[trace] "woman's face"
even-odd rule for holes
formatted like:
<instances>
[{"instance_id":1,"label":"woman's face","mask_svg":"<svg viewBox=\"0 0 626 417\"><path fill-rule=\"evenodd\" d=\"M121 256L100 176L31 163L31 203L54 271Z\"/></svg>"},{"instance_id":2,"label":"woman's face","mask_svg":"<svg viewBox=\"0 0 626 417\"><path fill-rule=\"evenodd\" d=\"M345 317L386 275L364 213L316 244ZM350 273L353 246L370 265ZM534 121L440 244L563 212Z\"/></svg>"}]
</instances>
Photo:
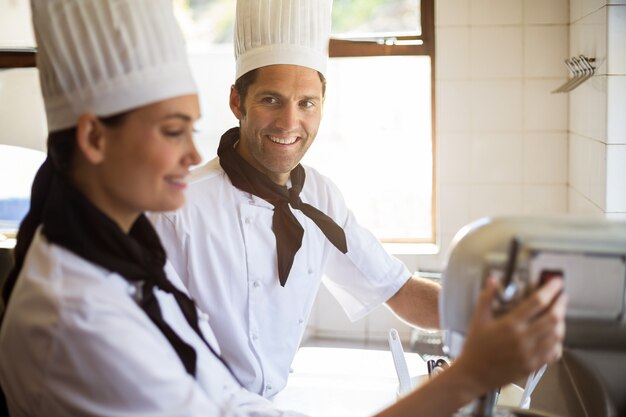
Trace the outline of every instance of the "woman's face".
<instances>
[{"instance_id":1,"label":"woman's face","mask_svg":"<svg viewBox=\"0 0 626 417\"><path fill-rule=\"evenodd\" d=\"M96 165L95 188L89 191L90 197L99 208L121 224L130 226L142 211L167 211L179 208L184 202L185 181L191 166L200 163L200 157L194 145L192 138L194 124L200 115L198 99L196 95L189 95L166 100L136 109L128 113L119 126L109 127L102 125L104 145L102 161Z\"/></svg>"}]
</instances>

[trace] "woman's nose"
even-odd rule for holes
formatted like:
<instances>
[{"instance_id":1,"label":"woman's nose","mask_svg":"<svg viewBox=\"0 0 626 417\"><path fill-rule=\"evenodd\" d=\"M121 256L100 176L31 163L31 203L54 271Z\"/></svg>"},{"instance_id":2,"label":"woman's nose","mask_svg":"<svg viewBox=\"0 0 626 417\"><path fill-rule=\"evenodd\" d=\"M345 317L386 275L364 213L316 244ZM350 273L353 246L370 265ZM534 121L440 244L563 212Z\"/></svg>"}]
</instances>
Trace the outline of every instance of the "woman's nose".
<instances>
[{"instance_id":1,"label":"woman's nose","mask_svg":"<svg viewBox=\"0 0 626 417\"><path fill-rule=\"evenodd\" d=\"M196 165L200 163L201 159L201 157L195 145L195 143L193 139L189 139L188 144L189 142L189 148L186 153L184 160L184 163L188 166Z\"/></svg>"}]
</instances>

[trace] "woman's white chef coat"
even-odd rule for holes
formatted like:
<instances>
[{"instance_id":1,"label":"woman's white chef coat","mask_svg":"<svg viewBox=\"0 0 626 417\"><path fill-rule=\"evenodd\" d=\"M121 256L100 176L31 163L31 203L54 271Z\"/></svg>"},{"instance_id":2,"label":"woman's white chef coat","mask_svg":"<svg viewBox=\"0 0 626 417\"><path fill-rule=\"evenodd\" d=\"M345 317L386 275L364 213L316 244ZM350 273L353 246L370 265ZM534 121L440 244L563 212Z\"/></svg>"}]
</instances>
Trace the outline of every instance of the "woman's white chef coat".
<instances>
[{"instance_id":1,"label":"woman's white chef coat","mask_svg":"<svg viewBox=\"0 0 626 417\"><path fill-rule=\"evenodd\" d=\"M9 304L0 335L0 382L7 396L11 416L105 416L109 417L166 416L288 416L300 414L279 412L266 400L241 388L221 362L215 357L188 324L172 295L155 290L165 319L181 338L194 347L198 355L196 380L187 373L177 354L160 331L136 304L132 297L137 288L116 274L112 274L59 246L52 244L38 231L30 248L23 268ZM217 351L218 346L208 324L208 318L205 314L200 323L205 336ZM174 272L167 267L168 277L180 287Z\"/></svg>"},{"instance_id":2,"label":"woman's white chef coat","mask_svg":"<svg viewBox=\"0 0 626 417\"><path fill-rule=\"evenodd\" d=\"M272 228L273 206L264 200L235 188L219 164L218 158L195 170L187 192L187 204L177 212L153 215L152 219L160 235L170 260L199 307L218 320L211 321L212 328L223 349L223 356L244 386L267 397L273 396L285 386L291 364L300 342L323 275L325 283L353 321L360 318L395 294L411 275L402 263L388 254L373 235L358 224L335 185L316 171L307 167L304 187L300 195L303 201L321 210L342 226L346 234L348 253L344 255L330 243L316 225L298 210L292 210L305 231L301 248L297 253L285 287L280 286L277 270L276 243Z\"/></svg>"}]
</instances>

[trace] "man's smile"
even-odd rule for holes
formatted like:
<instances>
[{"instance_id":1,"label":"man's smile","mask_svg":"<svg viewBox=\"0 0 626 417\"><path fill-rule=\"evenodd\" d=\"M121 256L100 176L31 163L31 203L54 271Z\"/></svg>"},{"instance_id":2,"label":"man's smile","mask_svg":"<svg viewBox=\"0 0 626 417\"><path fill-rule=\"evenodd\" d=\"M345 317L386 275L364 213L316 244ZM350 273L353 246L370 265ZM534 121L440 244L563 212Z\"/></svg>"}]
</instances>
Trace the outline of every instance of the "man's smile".
<instances>
[{"instance_id":1,"label":"man's smile","mask_svg":"<svg viewBox=\"0 0 626 417\"><path fill-rule=\"evenodd\" d=\"M285 145L290 145L295 143L298 139L298 137L296 136L281 137L268 135L269 140L275 143Z\"/></svg>"}]
</instances>

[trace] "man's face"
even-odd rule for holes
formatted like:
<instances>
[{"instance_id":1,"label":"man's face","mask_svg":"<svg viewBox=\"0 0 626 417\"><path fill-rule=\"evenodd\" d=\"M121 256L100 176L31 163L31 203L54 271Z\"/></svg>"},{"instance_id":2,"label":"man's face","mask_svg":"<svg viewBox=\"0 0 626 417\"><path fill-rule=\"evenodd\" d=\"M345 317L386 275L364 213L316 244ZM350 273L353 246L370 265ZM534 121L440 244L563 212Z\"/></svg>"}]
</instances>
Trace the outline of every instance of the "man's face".
<instances>
[{"instance_id":1,"label":"man's face","mask_svg":"<svg viewBox=\"0 0 626 417\"><path fill-rule=\"evenodd\" d=\"M237 149L238 153L249 163L278 184L285 185L293 168L298 164L316 137L322 114L322 84L318 72L306 67L291 65L273 65L260 68L255 82L249 86L245 102L241 103L240 97L235 88L231 89L230 105L233 112L240 122L240 139Z\"/></svg>"}]
</instances>

